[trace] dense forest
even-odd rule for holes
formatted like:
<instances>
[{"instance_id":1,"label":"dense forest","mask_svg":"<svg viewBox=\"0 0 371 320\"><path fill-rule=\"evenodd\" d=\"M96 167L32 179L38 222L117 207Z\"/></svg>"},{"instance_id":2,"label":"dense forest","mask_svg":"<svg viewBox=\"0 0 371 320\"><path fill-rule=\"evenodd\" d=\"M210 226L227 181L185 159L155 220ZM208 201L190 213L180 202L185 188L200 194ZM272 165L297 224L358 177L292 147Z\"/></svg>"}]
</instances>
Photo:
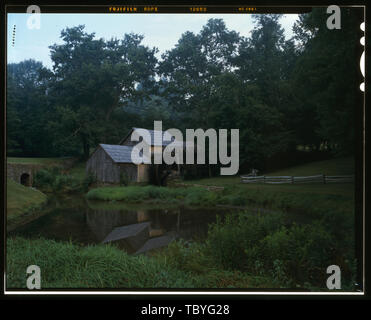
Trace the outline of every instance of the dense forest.
<instances>
[{"instance_id":1,"label":"dense forest","mask_svg":"<svg viewBox=\"0 0 371 320\"><path fill-rule=\"evenodd\" d=\"M279 153L300 150L325 151L334 155L354 154L355 111L359 89L359 31L358 18L351 9L342 9L341 30L329 30L326 26L327 15L325 9L314 9L311 13L300 15L293 29L293 39L286 39L277 14L253 15L254 27L250 37L246 38L227 28L222 19L210 19L197 34L190 32L183 33L174 48L162 54L161 59L156 58L157 48L150 48L142 44L144 36L136 34L124 34L122 39L97 39L94 33L88 34L82 25L61 30L62 44L49 46L53 66L50 70L34 59L7 65L7 156L36 157L78 156L85 159L98 143L117 144L127 133L131 127L153 128L153 120L162 120L164 129L171 128L223 128L240 130L240 164L260 168L266 159Z\"/></svg>"}]
</instances>

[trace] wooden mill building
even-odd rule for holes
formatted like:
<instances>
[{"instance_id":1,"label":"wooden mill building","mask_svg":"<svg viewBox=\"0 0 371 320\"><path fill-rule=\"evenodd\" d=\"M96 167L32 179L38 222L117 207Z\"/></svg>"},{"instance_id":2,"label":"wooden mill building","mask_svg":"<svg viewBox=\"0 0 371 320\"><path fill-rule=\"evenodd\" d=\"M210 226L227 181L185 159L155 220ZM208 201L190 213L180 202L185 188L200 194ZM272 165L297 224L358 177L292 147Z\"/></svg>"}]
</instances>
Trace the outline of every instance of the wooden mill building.
<instances>
[{"instance_id":1,"label":"wooden mill building","mask_svg":"<svg viewBox=\"0 0 371 320\"><path fill-rule=\"evenodd\" d=\"M86 166L86 172L94 175L98 182L109 183L120 183L121 176L124 175L132 182L149 182L150 164L137 164L132 161L131 154L133 147L139 142L132 141L131 137L135 129L139 134L142 130L150 133L150 139L145 135L143 135L143 141L149 146L151 154L158 152L162 152L167 145L174 141L174 139L169 133L161 131L156 134L154 130L150 130L139 128L132 128L126 137L120 141L119 145L100 144L92 154L88 160ZM163 138L158 140L158 136ZM178 142L182 144L184 142Z\"/></svg>"}]
</instances>

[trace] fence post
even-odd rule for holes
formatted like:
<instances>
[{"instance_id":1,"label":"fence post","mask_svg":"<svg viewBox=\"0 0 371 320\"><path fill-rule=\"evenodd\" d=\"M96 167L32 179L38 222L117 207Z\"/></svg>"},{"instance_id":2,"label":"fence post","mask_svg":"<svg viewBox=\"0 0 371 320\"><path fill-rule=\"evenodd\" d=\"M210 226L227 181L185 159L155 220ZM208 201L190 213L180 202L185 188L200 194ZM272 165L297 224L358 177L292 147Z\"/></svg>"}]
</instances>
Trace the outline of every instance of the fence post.
<instances>
[{"instance_id":1,"label":"fence post","mask_svg":"<svg viewBox=\"0 0 371 320\"><path fill-rule=\"evenodd\" d=\"M294 176L291 176L291 183L294 184Z\"/></svg>"},{"instance_id":2,"label":"fence post","mask_svg":"<svg viewBox=\"0 0 371 320\"><path fill-rule=\"evenodd\" d=\"M323 183L326 184L326 178L324 173L323 176Z\"/></svg>"},{"instance_id":3,"label":"fence post","mask_svg":"<svg viewBox=\"0 0 371 320\"><path fill-rule=\"evenodd\" d=\"M263 182L265 185L265 176L263 176Z\"/></svg>"}]
</instances>

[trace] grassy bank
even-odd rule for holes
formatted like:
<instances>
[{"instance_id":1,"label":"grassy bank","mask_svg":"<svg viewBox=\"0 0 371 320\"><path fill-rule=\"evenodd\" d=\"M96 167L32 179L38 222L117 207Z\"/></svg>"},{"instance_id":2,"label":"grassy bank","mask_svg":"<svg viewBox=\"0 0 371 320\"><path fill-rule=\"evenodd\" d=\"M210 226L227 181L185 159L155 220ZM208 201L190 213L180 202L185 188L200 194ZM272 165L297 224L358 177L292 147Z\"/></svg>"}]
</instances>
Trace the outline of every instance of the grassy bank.
<instances>
[{"instance_id":1,"label":"grassy bank","mask_svg":"<svg viewBox=\"0 0 371 320\"><path fill-rule=\"evenodd\" d=\"M353 184L346 185L310 186L301 185L295 188L284 188L271 185L249 185L247 188L240 185L234 186L226 186L224 190L220 191L209 191L202 187L186 187L172 188L151 186L141 187L137 186L123 187L103 187L90 190L85 197L90 200L119 201L126 203L140 203L147 202L152 203L175 204L180 204L198 206L211 206L222 205L244 207L265 207L277 209L313 217L319 217L328 211L345 213L353 218L354 212L354 195L352 191Z\"/></svg>"},{"instance_id":2,"label":"grassy bank","mask_svg":"<svg viewBox=\"0 0 371 320\"><path fill-rule=\"evenodd\" d=\"M67 161L73 161L74 159L69 157L61 158L36 158L16 157L7 157L7 163L22 164L45 165L48 166L61 166Z\"/></svg>"},{"instance_id":3,"label":"grassy bank","mask_svg":"<svg viewBox=\"0 0 371 320\"><path fill-rule=\"evenodd\" d=\"M169 202L183 202L194 205L221 205L246 206L251 205L268 206L286 210L294 209L311 211L315 212L331 208L345 210L352 212L354 201L354 184L350 183L344 184L285 184L281 185L261 184L242 184L238 175L232 177L218 177L196 180L184 181L184 187L170 188L150 186L142 187L138 186L120 187L103 187L90 190L87 195L87 199L96 200L134 202L146 201ZM317 173L323 173L333 175L352 174L354 170L354 162L352 158L343 158L316 162L270 173L270 175L309 175ZM217 186L224 187L224 191L209 191L202 187L192 185Z\"/></svg>"},{"instance_id":4,"label":"grassy bank","mask_svg":"<svg viewBox=\"0 0 371 320\"><path fill-rule=\"evenodd\" d=\"M8 228L12 229L17 226L28 221L32 218L38 215L41 207L46 204L47 200L47 196L41 192L35 189L29 188L17 183L10 179L7 179L7 222Z\"/></svg>"},{"instance_id":5,"label":"grassy bank","mask_svg":"<svg viewBox=\"0 0 371 320\"><path fill-rule=\"evenodd\" d=\"M126 187L103 187L92 189L86 195L87 199L92 200L117 201L121 201L129 203L137 203L147 201L147 202L164 203L183 203L189 205L203 205L207 206L216 205L218 197L216 193L210 192L204 188L200 187L194 187L172 188L152 186L130 186Z\"/></svg>"},{"instance_id":6,"label":"grassy bank","mask_svg":"<svg viewBox=\"0 0 371 320\"><path fill-rule=\"evenodd\" d=\"M15 164L36 165L41 166L34 176L34 188L26 187L9 179L7 181L7 226L9 231L36 218L45 212L41 208L47 203L47 197L43 192L60 192L81 191L86 192L87 188L91 181L85 177L84 163L77 163L66 172L65 168L71 166L69 165L77 160L69 157L63 158L22 158L8 157L6 162Z\"/></svg>"},{"instance_id":7,"label":"grassy bank","mask_svg":"<svg viewBox=\"0 0 371 320\"><path fill-rule=\"evenodd\" d=\"M26 288L26 275L25 271L29 265L39 265L41 272L41 288L48 288L197 288L264 287L268 287L272 284L270 278L258 277L252 277L242 272L219 269L205 265L203 270L208 273L204 275L192 270L186 270L176 267L173 262L169 262L165 259L142 256L131 256L113 246L101 245L82 247L69 243L58 243L51 240L38 239L30 240L19 237L8 239L7 248L7 288Z\"/></svg>"}]
</instances>

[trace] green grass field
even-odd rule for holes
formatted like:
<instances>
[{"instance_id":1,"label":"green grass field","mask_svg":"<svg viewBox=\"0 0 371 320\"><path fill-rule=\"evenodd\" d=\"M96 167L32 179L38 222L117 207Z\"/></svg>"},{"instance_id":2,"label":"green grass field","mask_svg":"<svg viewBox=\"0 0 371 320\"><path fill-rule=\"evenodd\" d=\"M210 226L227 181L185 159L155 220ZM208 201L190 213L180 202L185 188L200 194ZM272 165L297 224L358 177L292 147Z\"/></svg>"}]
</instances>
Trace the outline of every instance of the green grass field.
<instances>
[{"instance_id":1,"label":"green grass field","mask_svg":"<svg viewBox=\"0 0 371 320\"><path fill-rule=\"evenodd\" d=\"M21 222L21 220L25 220L25 216L33 215L35 210L36 210L45 204L47 200L47 196L43 193L39 191L22 185L17 183L10 179L7 179L7 222L9 226L17 224Z\"/></svg>"},{"instance_id":2,"label":"green grass field","mask_svg":"<svg viewBox=\"0 0 371 320\"><path fill-rule=\"evenodd\" d=\"M307 193L337 195L342 195L352 197L354 196L354 184L350 183L338 184L299 184L282 184L278 185L268 184L246 184L242 183L239 175L237 176L223 176L193 180L184 181L185 184L197 184L211 186L221 186L236 189L249 191L250 190L257 190L263 192L279 192L300 194ZM292 175L297 176L303 176L319 174L334 175L349 175L354 174L354 158L343 158L314 162L277 171L264 173L261 174L272 176Z\"/></svg>"},{"instance_id":3,"label":"green grass field","mask_svg":"<svg viewBox=\"0 0 371 320\"><path fill-rule=\"evenodd\" d=\"M24 164L45 165L53 165L51 166L58 165L62 165L66 160L70 160L74 159L70 157L56 158L33 158L13 157L7 157L7 162L9 163L20 164Z\"/></svg>"},{"instance_id":4,"label":"green grass field","mask_svg":"<svg viewBox=\"0 0 371 320\"><path fill-rule=\"evenodd\" d=\"M314 162L302 165L279 170L280 171L267 172L259 173L259 175L280 176L286 175L301 176L305 176L321 174L330 175L349 175L354 174L354 159L350 157L345 158L341 158L322 161ZM240 175L236 176L223 176L208 178L194 180L184 181L184 183L193 184L198 184L220 186L224 186L233 185L240 182Z\"/></svg>"}]
</instances>

